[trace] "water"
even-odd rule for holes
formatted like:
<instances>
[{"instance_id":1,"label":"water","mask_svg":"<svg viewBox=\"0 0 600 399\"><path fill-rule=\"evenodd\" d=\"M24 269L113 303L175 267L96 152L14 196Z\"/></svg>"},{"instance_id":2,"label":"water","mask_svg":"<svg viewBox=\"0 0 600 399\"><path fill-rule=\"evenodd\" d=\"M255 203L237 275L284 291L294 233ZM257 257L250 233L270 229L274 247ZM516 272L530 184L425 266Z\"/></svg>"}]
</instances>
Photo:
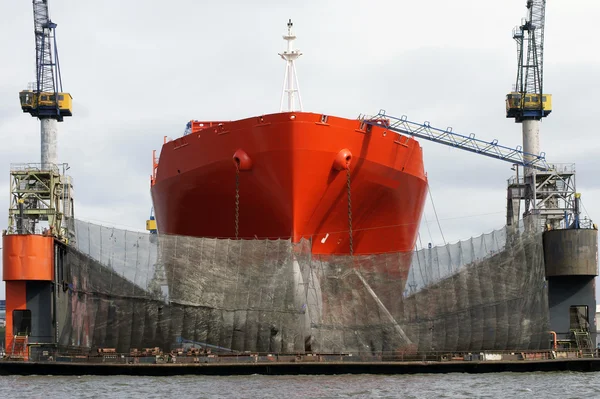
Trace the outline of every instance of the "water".
<instances>
[{"instance_id":1,"label":"water","mask_svg":"<svg viewBox=\"0 0 600 399\"><path fill-rule=\"evenodd\" d=\"M376 375L300 376L264 376L260 375L223 377L195 376L166 377L96 376L67 377L51 376L0 376L0 398L178 398L282 398L286 399L305 398L583 398L587 399L600 397L600 373L551 372L553 373L443 374L382 376Z\"/></svg>"}]
</instances>

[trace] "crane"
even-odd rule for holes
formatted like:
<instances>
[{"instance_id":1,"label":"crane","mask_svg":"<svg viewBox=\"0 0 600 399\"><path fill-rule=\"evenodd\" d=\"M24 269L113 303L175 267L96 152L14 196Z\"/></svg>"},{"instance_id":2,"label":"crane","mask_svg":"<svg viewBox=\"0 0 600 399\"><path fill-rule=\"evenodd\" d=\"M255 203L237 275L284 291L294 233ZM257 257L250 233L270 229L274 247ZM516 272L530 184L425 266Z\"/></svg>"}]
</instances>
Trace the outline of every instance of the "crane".
<instances>
[{"instance_id":1,"label":"crane","mask_svg":"<svg viewBox=\"0 0 600 399\"><path fill-rule=\"evenodd\" d=\"M41 129L41 161L43 169L49 169L57 164L57 122L62 122L64 117L72 116L72 97L69 93L63 92L56 38L56 30L57 24L50 20L48 8L48 0L32 0L34 21L34 29L36 48L36 81L29 84L28 89L21 91L19 94L22 111L40 119Z\"/></svg>"},{"instance_id":2,"label":"crane","mask_svg":"<svg viewBox=\"0 0 600 399\"><path fill-rule=\"evenodd\" d=\"M527 154L540 154L540 121L552 112L552 95L544 93L543 67L544 63L544 39L546 8L546 0L526 0L527 15L522 20L521 24L513 29L512 36L517 45L517 72L514 90L506 96L506 118L512 118L522 125L523 149ZM514 224L518 218L521 200L525 203L523 215L526 216L533 213L541 215L545 224L551 228L569 227L572 220L578 220L579 214L577 203L579 196L575 190L575 165L563 165L548 173L540 173L532 168L524 168L523 178L519 178L518 167L516 179L509 181L507 200L507 224ZM526 155L527 160L531 160L530 155Z\"/></svg>"},{"instance_id":3,"label":"crane","mask_svg":"<svg viewBox=\"0 0 600 399\"><path fill-rule=\"evenodd\" d=\"M552 109L552 98L550 94L543 94L543 59L546 0L527 0L527 17L523 19L522 24L513 29L513 37L517 45L517 58L518 64L515 90L506 96L506 117L515 119L515 123L522 123L524 152L538 154L540 150L539 139L539 132L540 120L548 115Z\"/></svg>"}]
</instances>

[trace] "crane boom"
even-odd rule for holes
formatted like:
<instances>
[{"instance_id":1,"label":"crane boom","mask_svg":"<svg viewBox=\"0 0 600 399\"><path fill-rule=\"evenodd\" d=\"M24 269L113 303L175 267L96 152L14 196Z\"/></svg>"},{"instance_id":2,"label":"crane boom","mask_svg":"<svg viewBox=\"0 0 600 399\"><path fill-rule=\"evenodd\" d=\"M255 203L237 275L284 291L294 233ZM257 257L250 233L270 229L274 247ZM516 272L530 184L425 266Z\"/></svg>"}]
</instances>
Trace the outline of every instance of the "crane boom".
<instances>
[{"instance_id":1,"label":"crane boom","mask_svg":"<svg viewBox=\"0 0 600 399\"><path fill-rule=\"evenodd\" d=\"M546 0L528 0L526 6L528 10L528 14L527 18L521 26L513 34L518 46L519 65L516 85L517 91L523 94L537 94L541 95L543 92L543 56L544 42L545 12ZM523 60L525 54L526 52L526 60Z\"/></svg>"},{"instance_id":2,"label":"crane boom","mask_svg":"<svg viewBox=\"0 0 600 399\"><path fill-rule=\"evenodd\" d=\"M50 20L49 15L47 0L33 0L34 26L34 31L36 43L36 92L40 92L55 93L62 92L62 83L60 79L60 70L57 51L55 33L56 24ZM52 52L52 47L54 47L54 55Z\"/></svg>"},{"instance_id":3,"label":"crane boom","mask_svg":"<svg viewBox=\"0 0 600 399\"><path fill-rule=\"evenodd\" d=\"M55 29L57 25L49 18L48 0L32 0L33 8L35 42L36 46L36 81L28 89L19 92L22 111L43 120L53 120L61 122L65 116L72 116L72 98L70 94L63 92Z\"/></svg>"},{"instance_id":4,"label":"crane boom","mask_svg":"<svg viewBox=\"0 0 600 399\"><path fill-rule=\"evenodd\" d=\"M374 116L361 116L358 118L368 125L382 125L387 129L398 133L417 137L467 151L476 153L493 158L519 165L545 171L551 168L546 162L544 153L536 154L531 154L524 152L520 146L513 148L502 146L495 140L488 142L475 138L474 133L467 136L453 132L452 128L442 129L432 127L427 121L422 124L413 122L407 120L406 116L398 117L386 115L385 110L380 110L378 114Z\"/></svg>"},{"instance_id":5,"label":"crane boom","mask_svg":"<svg viewBox=\"0 0 600 399\"><path fill-rule=\"evenodd\" d=\"M539 120L549 114L552 109L552 98L550 94L543 94L543 66L544 44L545 14L546 0L527 0L527 17L523 19L521 25L513 28L513 37L517 45L517 58L518 64L516 82L513 92L509 93L506 100L506 117L513 118L519 123L528 120Z\"/></svg>"}]
</instances>

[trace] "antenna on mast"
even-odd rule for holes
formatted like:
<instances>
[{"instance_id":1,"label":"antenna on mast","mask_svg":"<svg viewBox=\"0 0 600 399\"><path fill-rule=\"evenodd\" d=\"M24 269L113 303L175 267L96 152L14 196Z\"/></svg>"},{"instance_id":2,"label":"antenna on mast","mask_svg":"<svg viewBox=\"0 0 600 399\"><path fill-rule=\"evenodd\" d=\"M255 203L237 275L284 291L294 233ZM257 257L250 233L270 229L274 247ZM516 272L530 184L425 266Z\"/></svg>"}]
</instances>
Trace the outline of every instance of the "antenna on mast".
<instances>
[{"instance_id":1,"label":"antenna on mast","mask_svg":"<svg viewBox=\"0 0 600 399\"><path fill-rule=\"evenodd\" d=\"M294 111L294 104L296 93L297 95L301 112L303 110L297 77L297 75L294 61L302 55L302 53L293 49L293 42L296 38L292 31L293 24L290 18L287 25L288 27L288 31L286 35L283 35L283 39L287 41L287 50L279 54L286 62L286 68L280 106L280 112L284 112L284 97L287 92L287 111L289 112Z\"/></svg>"}]
</instances>

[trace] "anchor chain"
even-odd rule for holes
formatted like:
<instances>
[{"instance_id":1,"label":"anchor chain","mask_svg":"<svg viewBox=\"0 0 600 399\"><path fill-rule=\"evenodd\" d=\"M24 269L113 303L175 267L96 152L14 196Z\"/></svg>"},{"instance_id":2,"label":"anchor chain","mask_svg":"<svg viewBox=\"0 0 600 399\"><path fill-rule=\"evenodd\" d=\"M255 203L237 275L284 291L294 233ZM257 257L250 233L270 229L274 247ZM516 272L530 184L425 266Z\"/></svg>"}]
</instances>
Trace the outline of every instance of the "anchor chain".
<instances>
[{"instance_id":1,"label":"anchor chain","mask_svg":"<svg viewBox=\"0 0 600 399\"><path fill-rule=\"evenodd\" d=\"M236 169L235 190L235 239L238 239L239 229L239 183L240 173L239 166L236 162Z\"/></svg>"},{"instance_id":2,"label":"anchor chain","mask_svg":"<svg viewBox=\"0 0 600 399\"><path fill-rule=\"evenodd\" d=\"M348 217L349 239L349 245L350 255L353 256L353 237L352 218L352 214L351 191L351 172L348 164L346 169L347 183L347 187L348 209Z\"/></svg>"}]
</instances>

